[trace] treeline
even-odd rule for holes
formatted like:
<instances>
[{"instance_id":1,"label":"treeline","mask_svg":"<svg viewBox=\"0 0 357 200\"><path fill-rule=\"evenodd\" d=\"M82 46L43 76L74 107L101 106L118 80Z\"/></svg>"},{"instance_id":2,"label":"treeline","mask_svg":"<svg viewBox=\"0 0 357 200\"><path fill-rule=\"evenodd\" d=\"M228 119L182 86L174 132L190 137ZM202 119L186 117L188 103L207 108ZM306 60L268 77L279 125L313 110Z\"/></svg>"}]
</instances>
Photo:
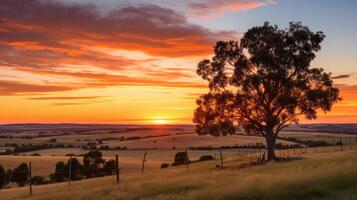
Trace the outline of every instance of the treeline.
<instances>
[{"instance_id":1,"label":"treeline","mask_svg":"<svg viewBox=\"0 0 357 200\"><path fill-rule=\"evenodd\" d=\"M297 143L302 144L308 147L319 147L326 146L341 145L341 143L340 141L333 143L329 143L324 140L306 140L293 137L276 137L279 139L283 140Z\"/></svg>"},{"instance_id":2,"label":"treeline","mask_svg":"<svg viewBox=\"0 0 357 200\"><path fill-rule=\"evenodd\" d=\"M197 147L190 146L189 149L192 150L206 150L225 149L265 149L266 147L266 145L262 143L255 143L257 144L241 145L234 145L228 146L230 145L225 145L217 147L209 146L195 146ZM299 144L287 144L277 143L275 147L277 149L281 149L298 148L303 148L303 146Z\"/></svg>"},{"instance_id":3,"label":"treeline","mask_svg":"<svg viewBox=\"0 0 357 200\"><path fill-rule=\"evenodd\" d=\"M15 144L5 144L2 146L7 147L13 147L13 150L9 149L8 148L5 152L1 152L0 155L3 154L4 155L15 153L22 153L32 151L47 149L54 148L75 148L73 145L69 144L70 145L65 145L61 143L52 143L30 144L32 143L27 144L23 144L19 145L14 143Z\"/></svg>"},{"instance_id":4,"label":"treeline","mask_svg":"<svg viewBox=\"0 0 357 200\"><path fill-rule=\"evenodd\" d=\"M116 170L116 165L114 160L106 160L102 158L102 153L97 150L84 154L82 163L76 158L70 158L67 162L61 161L56 164L54 173L50 174L48 180L44 177L40 176L33 176L31 179L31 183L34 185L38 185L52 183L56 183L70 180L79 180L87 178L100 177L108 175L113 175ZM29 167L27 163L21 163L17 168L5 170L3 166L0 165L0 188L4 188L8 184L11 182L17 183L20 188L30 182L30 174ZM71 172L71 176L69 176L69 172Z\"/></svg>"}]
</instances>

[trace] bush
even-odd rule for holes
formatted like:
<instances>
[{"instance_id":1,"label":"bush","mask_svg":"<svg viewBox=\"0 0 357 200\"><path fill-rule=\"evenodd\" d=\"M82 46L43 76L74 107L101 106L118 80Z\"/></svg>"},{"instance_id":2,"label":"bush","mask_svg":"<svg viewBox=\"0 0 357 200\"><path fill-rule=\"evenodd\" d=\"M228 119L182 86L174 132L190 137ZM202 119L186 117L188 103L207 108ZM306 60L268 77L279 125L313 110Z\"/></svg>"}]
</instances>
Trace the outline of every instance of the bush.
<instances>
[{"instance_id":1,"label":"bush","mask_svg":"<svg viewBox=\"0 0 357 200\"><path fill-rule=\"evenodd\" d=\"M214 160L213 156L209 155L204 155L200 157L199 160L199 161L203 161Z\"/></svg>"},{"instance_id":2,"label":"bush","mask_svg":"<svg viewBox=\"0 0 357 200\"><path fill-rule=\"evenodd\" d=\"M168 163L162 163L160 168L165 168L169 167L170 164Z\"/></svg>"},{"instance_id":3,"label":"bush","mask_svg":"<svg viewBox=\"0 0 357 200\"><path fill-rule=\"evenodd\" d=\"M44 177L40 176L33 176L31 180L32 184L35 185L40 185L47 184L47 182Z\"/></svg>"},{"instance_id":4,"label":"bush","mask_svg":"<svg viewBox=\"0 0 357 200\"><path fill-rule=\"evenodd\" d=\"M111 175L115 174L116 170L116 164L114 160L110 160L106 162L105 163L103 167L103 171L105 174L106 175Z\"/></svg>"},{"instance_id":5,"label":"bush","mask_svg":"<svg viewBox=\"0 0 357 200\"><path fill-rule=\"evenodd\" d=\"M187 152L177 152L175 156L175 160L173 164L172 162L172 166L175 166L185 164L185 162L190 163L190 160L189 160Z\"/></svg>"}]
</instances>

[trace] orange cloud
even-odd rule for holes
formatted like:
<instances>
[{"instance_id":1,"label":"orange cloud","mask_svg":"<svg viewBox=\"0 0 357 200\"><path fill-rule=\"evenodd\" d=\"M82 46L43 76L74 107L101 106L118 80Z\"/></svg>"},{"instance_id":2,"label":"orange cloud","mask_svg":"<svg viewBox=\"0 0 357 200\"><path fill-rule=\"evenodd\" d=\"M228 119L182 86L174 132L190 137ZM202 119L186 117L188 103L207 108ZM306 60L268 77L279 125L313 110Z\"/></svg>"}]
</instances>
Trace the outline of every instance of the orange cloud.
<instances>
[{"instance_id":1,"label":"orange cloud","mask_svg":"<svg viewBox=\"0 0 357 200\"><path fill-rule=\"evenodd\" d=\"M248 10L253 9L264 6L270 5L275 3L275 1L269 0L212 0L206 1L202 1L189 4L189 7L194 14L195 15L204 18L210 18L219 16L223 15L223 14L226 10L235 12Z\"/></svg>"},{"instance_id":2,"label":"orange cloud","mask_svg":"<svg viewBox=\"0 0 357 200\"><path fill-rule=\"evenodd\" d=\"M155 86L172 87L205 88L208 86L205 83L199 82L172 81L173 78L176 78L177 74L176 73L172 74L171 72L166 73L161 71L161 79L156 79L148 77L134 77L122 75L116 75L97 73L80 72L58 71L48 70L44 70L25 68L18 68L17 70L30 73L43 75L62 76L81 78L82 79L86 79L83 84L79 84L78 89L79 86L84 87L95 87L118 86Z\"/></svg>"},{"instance_id":3,"label":"orange cloud","mask_svg":"<svg viewBox=\"0 0 357 200\"><path fill-rule=\"evenodd\" d=\"M148 54L169 57L175 57L205 55L211 53L211 48L215 41L221 37L234 37L231 33L226 32L218 33L214 33L203 27L189 23L184 16L171 9L161 7L153 5L142 5L122 7L112 11L108 14L100 13L99 9L93 5L83 5L77 4L73 5L65 4L55 1L51 1L29 0L25 1L19 0L3 0L0 5L0 24L2 28L0 32L1 43L18 44L26 44L26 49L40 50L44 47L48 50L56 51L65 48L70 52L75 53L80 53L81 46L89 46L94 45L100 47L131 50L140 50Z\"/></svg>"},{"instance_id":4,"label":"orange cloud","mask_svg":"<svg viewBox=\"0 0 357 200\"><path fill-rule=\"evenodd\" d=\"M35 84L23 83L12 81L8 81L0 80L0 96L9 95L14 95L30 93L36 93L53 92L64 91L73 90L74 88L70 86L66 86L60 85L62 86L54 85L41 85Z\"/></svg>"}]
</instances>

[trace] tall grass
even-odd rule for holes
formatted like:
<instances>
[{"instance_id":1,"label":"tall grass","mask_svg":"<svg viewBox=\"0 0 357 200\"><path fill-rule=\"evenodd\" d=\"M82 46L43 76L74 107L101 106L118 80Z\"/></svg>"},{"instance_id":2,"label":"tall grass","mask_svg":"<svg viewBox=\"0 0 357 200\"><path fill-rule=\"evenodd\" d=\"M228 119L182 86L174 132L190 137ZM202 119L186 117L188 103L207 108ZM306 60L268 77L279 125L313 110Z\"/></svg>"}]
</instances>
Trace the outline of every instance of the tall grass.
<instances>
[{"instance_id":1,"label":"tall grass","mask_svg":"<svg viewBox=\"0 0 357 200\"><path fill-rule=\"evenodd\" d=\"M332 154L323 158L313 158L283 163L269 163L265 165L242 168L240 166L245 162L240 159L227 159L226 163L227 169L221 170L215 168L215 162L205 162L192 165L187 173L185 166L159 170L147 171L143 177L138 173L129 173L125 175L119 184L115 184L115 177L107 177L74 182L70 188L65 183L34 187L34 196L30 199L47 200L61 200L65 199L84 200L116 200L165 199L180 200L186 199L209 200L213 199L224 200L277 200L283 199L292 200L305 199L309 200L352 199L357 199L357 153L345 152ZM0 199L24 199L28 197L28 188L14 188L0 192Z\"/></svg>"}]
</instances>

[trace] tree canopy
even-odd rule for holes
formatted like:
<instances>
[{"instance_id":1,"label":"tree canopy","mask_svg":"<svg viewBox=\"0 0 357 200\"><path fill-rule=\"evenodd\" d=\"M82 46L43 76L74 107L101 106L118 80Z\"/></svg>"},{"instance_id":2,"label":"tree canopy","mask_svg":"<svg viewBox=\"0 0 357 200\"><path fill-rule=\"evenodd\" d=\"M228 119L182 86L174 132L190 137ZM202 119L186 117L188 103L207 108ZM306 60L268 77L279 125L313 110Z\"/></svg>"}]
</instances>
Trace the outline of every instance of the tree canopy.
<instances>
[{"instance_id":1,"label":"tree canopy","mask_svg":"<svg viewBox=\"0 0 357 200\"><path fill-rule=\"evenodd\" d=\"M210 134L215 136L235 134L235 125L240 125L249 134L259 134L266 138L269 159L274 159L274 148L276 137L282 129L299 121L299 116L304 116L308 119L315 119L319 109L325 112L330 111L333 104L340 100L339 91L333 84L330 73L325 72L323 68L313 68L309 65L321 48L321 43L326 36L321 32L312 32L308 27L299 23L291 23L288 29L279 29L277 25L272 25L267 22L260 26L249 29L239 41L219 41L214 48L214 56L211 60L205 59L198 64L196 73L208 82L209 92L199 97L196 101L197 105L193 121L196 125L196 133L201 134Z\"/></svg>"}]
</instances>

